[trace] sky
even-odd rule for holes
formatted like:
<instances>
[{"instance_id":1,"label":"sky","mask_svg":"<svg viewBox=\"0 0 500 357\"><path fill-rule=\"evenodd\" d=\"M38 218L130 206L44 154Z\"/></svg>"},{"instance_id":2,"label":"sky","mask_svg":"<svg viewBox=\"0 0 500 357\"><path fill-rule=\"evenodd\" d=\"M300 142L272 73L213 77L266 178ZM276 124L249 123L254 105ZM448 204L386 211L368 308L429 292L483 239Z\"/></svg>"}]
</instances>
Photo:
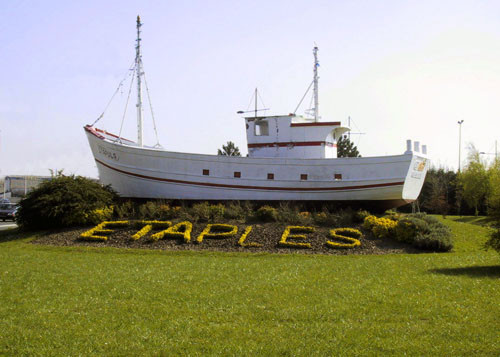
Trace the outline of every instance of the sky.
<instances>
[{"instance_id":1,"label":"sky","mask_svg":"<svg viewBox=\"0 0 500 357\"><path fill-rule=\"evenodd\" d=\"M351 137L363 156L396 155L405 152L407 138L427 144L429 156L436 167L458 168L459 128L457 121L462 120L462 159L467 155L466 147L472 143L481 152L494 153L496 140L500 139L500 1L316 1L272 0L233 1L24 1L0 1L0 44L0 67L3 71L0 83L0 175L49 175L49 169L97 178L97 170L83 129L84 125L93 123L104 110L122 79L128 77L135 56L136 16L141 15L143 61L160 143L168 151L213 154L230 139L246 154L245 122L236 111L248 109L254 89L258 88L262 100L258 105L269 109L266 114L275 115L292 113L312 80L314 44L319 47L319 110L322 121L341 121L345 126L350 115L354 133ZM124 117L122 136L136 139L135 91L125 116L124 111L130 81L126 81L96 126L118 134ZM145 144L156 144L148 103L145 99ZM297 113L302 114L309 104L308 96Z\"/></svg>"}]
</instances>

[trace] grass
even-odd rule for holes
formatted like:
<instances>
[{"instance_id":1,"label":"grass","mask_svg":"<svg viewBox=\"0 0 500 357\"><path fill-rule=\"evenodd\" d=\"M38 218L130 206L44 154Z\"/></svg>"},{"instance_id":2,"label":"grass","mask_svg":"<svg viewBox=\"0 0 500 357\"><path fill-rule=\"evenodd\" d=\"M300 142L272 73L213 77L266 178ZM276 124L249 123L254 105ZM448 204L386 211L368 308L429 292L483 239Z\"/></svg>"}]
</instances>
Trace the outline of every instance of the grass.
<instances>
[{"instance_id":1,"label":"grass","mask_svg":"<svg viewBox=\"0 0 500 357\"><path fill-rule=\"evenodd\" d=\"M489 226L487 217L465 216L448 216L445 218L435 215L436 218L450 227L453 235L454 249L455 252L473 252L482 249L493 229Z\"/></svg>"},{"instance_id":2,"label":"grass","mask_svg":"<svg viewBox=\"0 0 500 357\"><path fill-rule=\"evenodd\" d=\"M109 248L49 247L29 244L29 238L9 233L0 234L0 355L281 355L473 355L498 356L500 349L499 325L500 309L500 258L495 252L481 250L488 228L446 219L454 233L457 248L453 253L376 256L332 256L292 254L288 255L200 252L141 251Z\"/></svg>"}]
</instances>

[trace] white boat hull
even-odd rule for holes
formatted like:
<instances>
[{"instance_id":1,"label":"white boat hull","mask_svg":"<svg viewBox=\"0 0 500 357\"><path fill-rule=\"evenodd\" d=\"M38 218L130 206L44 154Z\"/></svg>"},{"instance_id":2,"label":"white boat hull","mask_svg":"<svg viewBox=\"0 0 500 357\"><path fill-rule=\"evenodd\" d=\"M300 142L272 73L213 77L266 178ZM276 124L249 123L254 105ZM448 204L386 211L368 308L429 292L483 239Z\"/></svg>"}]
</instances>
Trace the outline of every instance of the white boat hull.
<instances>
[{"instance_id":1,"label":"white boat hull","mask_svg":"<svg viewBox=\"0 0 500 357\"><path fill-rule=\"evenodd\" d=\"M151 148L141 148L128 141L117 142L113 135L87 126L85 130L96 162L101 183L111 185L122 197L163 199L214 200L267 200L328 201L374 201L386 206L397 206L416 200L422 187L429 164L428 160L425 156L414 152L393 156L357 158L313 159L256 158L180 153ZM268 178L268 174L273 174L273 178Z\"/></svg>"}]
</instances>

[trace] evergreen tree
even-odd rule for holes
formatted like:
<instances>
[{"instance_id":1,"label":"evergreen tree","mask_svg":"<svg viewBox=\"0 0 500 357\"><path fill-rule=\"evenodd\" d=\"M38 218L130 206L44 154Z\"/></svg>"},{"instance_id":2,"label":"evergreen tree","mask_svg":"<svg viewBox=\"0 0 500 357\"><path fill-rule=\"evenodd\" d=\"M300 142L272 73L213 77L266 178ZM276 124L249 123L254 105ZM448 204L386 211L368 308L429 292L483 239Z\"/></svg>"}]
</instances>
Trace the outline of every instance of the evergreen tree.
<instances>
[{"instance_id":1,"label":"evergreen tree","mask_svg":"<svg viewBox=\"0 0 500 357\"><path fill-rule=\"evenodd\" d=\"M340 137L337 142L337 157L361 157L357 148L350 140L347 135L343 135L345 136Z\"/></svg>"},{"instance_id":2,"label":"evergreen tree","mask_svg":"<svg viewBox=\"0 0 500 357\"><path fill-rule=\"evenodd\" d=\"M222 146L222 149L218 149L218 155L229 156L241 156L239 149L233 142L229 141L228 140L227 144Z\"/></svg>"}]
</instances>

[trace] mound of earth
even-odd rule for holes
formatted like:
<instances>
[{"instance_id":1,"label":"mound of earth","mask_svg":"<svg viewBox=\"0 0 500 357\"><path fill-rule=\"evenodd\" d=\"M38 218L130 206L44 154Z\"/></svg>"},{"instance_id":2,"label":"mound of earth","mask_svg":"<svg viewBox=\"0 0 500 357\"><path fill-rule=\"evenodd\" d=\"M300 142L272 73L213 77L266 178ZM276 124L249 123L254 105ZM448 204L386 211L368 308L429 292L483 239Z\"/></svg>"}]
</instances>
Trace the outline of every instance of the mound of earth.
<instances>
[{"instance_id":1,"label":"mound of earth","mask_svg":"<svg viewBox=\"0 0 500 357\"><path fill-rule=\"evenodd\" d=\"M181 239L174 239L170 238L153 241L149 238L159 230L153 231L138 240L130 239L139 230L132 227L116 229L109 235L107 241L86 241L79 236L92 227L58 231L42 234L32 243L45 245L64 246L111 247L141 249L180 250L243 252L297 253L308 254L335 254L339 255L354 254L382 254L405 253L417 253L421 251L408 245L389 239L377 239L358 228L364 233L360 240L361 246L348 249L334 249L326 245L327 240L334 240L329 236L330 228L316 226L314 232L308 233L300 233L306 235L306 240L289 238L289 242L311 243L311 248L295 248L278 246L280 239L287 225L278 223L269 223L253 224L251 232L246 239L246 243L260 243L262 247L242 247L238 245L238 241L248 225L234 222L225 222L238 226L238 232L235 236L223 238L206 238L199 245L195 240L207 225L200 223L193 224L193 229L191 233L191 241L187 244Z\"/></svg>"}]
</instances>

